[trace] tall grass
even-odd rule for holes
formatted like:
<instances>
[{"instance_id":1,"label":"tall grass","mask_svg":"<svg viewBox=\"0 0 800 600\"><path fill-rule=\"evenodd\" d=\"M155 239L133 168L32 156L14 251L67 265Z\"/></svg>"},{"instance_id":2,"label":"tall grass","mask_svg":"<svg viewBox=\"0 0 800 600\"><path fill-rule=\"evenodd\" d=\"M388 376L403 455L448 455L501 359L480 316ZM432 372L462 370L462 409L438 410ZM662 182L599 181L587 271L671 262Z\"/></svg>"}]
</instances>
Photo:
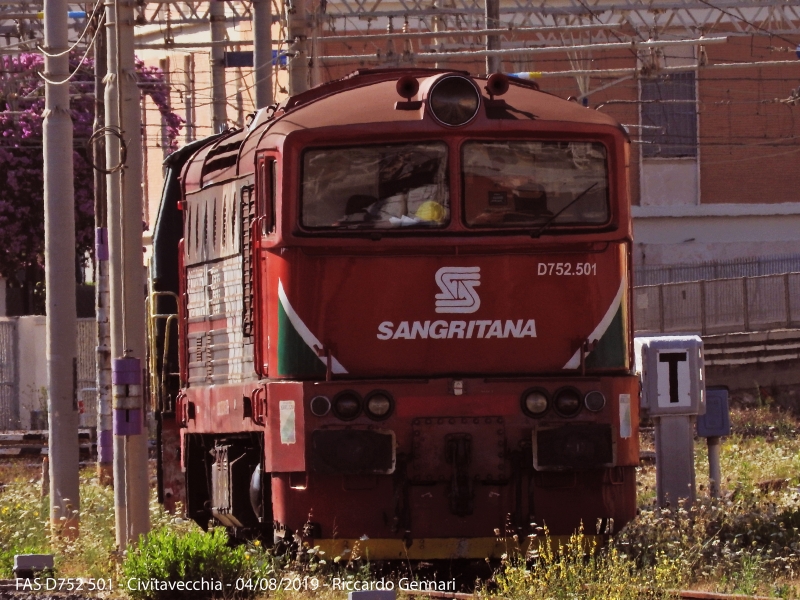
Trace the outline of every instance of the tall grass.
<instances>
[{"instance_id":1,"label":"tall grass","mask_svg":"<svg viewBox=\"0 0 800 600\"><path fill-rule=\"evenodd\" d=\"M0 577L11 577L15 554L40 553L48 551L49 543L47 532L49 504L47 498L41 499L39 488L35 480L24 480L20 477L13 477L11 481L4 484L0 497Z\"/></svg>"},{"instance_id":2,"label":"tall grass","mask_svg":"<svg viewBox=\"0 0 800 600\"><path fill-rule=\"evenodd\" d=\"M29 476L37 473L39 468L25 469L18 464L7 462L0 465L0 477L4 482L0 491L0 577L12 577L14 555L28 553L55 553L57 574L64 577L107 578L116 575L120 558L116 551L113 489L100 484L92 468L83 469L80 475L80 536L76 539L57 538L51 539L49 521L49 496L41 497L41 480ZM153 497L150 506L151 525L155 528L168 526L179 532L195 529L194 524L165 512Z\"/></svg>"},{"instance_id":3,"label":"tall grass","mask_svg":"<svg viewBox=\"0 0 800 600\"><path fill-rule=\"evenodd\" d=\"M683 573L678 564L661 552L656 552L652 560L644 564L639 563L620 551L619 547L613 542L600 549L594 540L590 541L581 530L572 535L567 543L544 542L538 544L533 540L532 549L525 554L518 553L503 557L503 562L492 582L496 587L498 595L508 598L588 599L635 600L642 598L656 599L674 597L673 590L679 588L683 580Z\"/></svg>"}]
</instances>

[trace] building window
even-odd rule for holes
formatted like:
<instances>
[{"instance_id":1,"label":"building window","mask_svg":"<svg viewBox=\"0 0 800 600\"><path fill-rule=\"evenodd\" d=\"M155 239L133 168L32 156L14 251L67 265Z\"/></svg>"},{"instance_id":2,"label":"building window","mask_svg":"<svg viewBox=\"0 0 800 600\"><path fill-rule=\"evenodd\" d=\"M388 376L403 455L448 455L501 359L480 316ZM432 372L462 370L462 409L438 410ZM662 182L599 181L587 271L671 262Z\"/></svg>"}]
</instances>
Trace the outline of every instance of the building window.
<instances>
[{"instance_id":1,"label":"building window","mask_svg":"<svg viewBox=\"0 0 800 600\"><path fill-rule=\"evenodd\" d=\"M642 79L641 84L641 95L642 147L643 157L650 158L697 157L697 121L696 98L696 81L694 72L669 74L657 79Z\"/></svg>"}]
</instances>

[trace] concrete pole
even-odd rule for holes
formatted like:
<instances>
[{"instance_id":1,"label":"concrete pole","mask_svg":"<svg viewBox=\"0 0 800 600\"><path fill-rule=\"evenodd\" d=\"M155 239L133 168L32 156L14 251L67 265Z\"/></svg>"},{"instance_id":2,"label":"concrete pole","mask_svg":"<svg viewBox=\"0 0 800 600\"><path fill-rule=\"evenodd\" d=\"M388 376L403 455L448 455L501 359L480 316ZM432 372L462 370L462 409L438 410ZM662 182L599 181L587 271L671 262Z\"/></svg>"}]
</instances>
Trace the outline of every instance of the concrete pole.
<instances>
[{"instance_id":1,"label":"concrete pole","mask_svg":"<svg viewBox=\"0 0 800 600\"><path fill-rule=\"evenodd\" d=\"M109 293L110 304L109 325L112 348L111 353L115 351L122 334L120 273L121 269L120 248L120 172L114 172L107 176L107 221L109 253ZM107 64L108 72L105 79L106 126L120 129L119 70L117 28L117 12L116 3L112 0L106 0L107 54ZM113 435L113 472L116 540L119 550L125 549L127 539L127 511L124 442L117 435ZM114 134L106 133L106 167L113 167L121 161L121 145L119 140ZM112 433L115 428L112 415Z\"/></svg>"},{"instance_id":2,"label":"concrete pole","mask_svg":"<svg viewBox=\"0 0 800 600\"><path fill-rule=\"evenodd\" d=\"M485 23L486 29L499 29L499 0L485 0ZM501 71L502 60L500 56L494 55L486 55L486 67L487 75ZM486 35L486 50L488 51L500 49L500 37L497 35Z\"/></svg>"},{"instance_id":3,"label":"concrete pole","mask_svg":"<svg viewBox=\"0 0 800 600\"><path fill-rule=\"evenodd\" d=\"M721 478L720 455L721 444L720 443L720 437L716 436L707 437L707 442L709 466L709 485L711 497L716 498L720 497Z\"/></svg>"},{"instance_id":4,"label":"concrete pole","mask_svg":"<svg viewBox=\"0 0 800 600\"><path fill-rule=\"evenodd\" d=\"M186 126L185 127L185 143L189 143L195 140L195 97L194 74L194 54L188 54L184 56L184 99Z\"/></svg>"},{"instance_id":5,"label":"concrete pole","mask_svg":"<svg viewBox=\"0 0 800 600\"><path fill-rule=\"evenodd\" d=\"M289 73L289 95L292 96L308 90L308 57L306 45L308 34L308 29L305 0L296 0L292 4L286 3L287 17L287 32L289 43L293 51L290 54L288 67Z\"/></svg>"},{"instance_id":6,"label":"concrete pole","mask_svg":"<svg viewBox=\"0 0 800 600\"><path fill-rule=\"evenodd\" d=\"M210 51L212 88L212 124L214 133L218 133L227 128L227 108L224 54L225 46L218 44L213 44ZM209 12L210 18L210 29L212 42L220 42L225 40L226 33L225 16L225 3L218 0L211 0Z\"/></svg>"},{"instance_id":7,"label":"concrete pole","mask_svg":"<svg viewBox=\"0 0 800 600\"><path fill-rule=\"evenodd\" d=\"M446 25L444 22L444 17L435 14L432 19L434 32L446 30ZM441 53L441 51L445 42L445 38L437 37L433 40L436 47L437 53ZM434 0L434 8L439 9L443 8L443 4L442 0ZM435 68L446 68L446 64L437 61L434 65Z\"/></svg>"},{"instance_id":8,"label":"concrete pole","mask_svg":"<svg viewBox=\"0 0 800 600\"><path fill-rule=\"evenodd\" d=\"M45 239L46 316L46 349L48 372L50 515L52 535L77 536L79 521L79 466L77 388L75 240L73 169L73 126L69 110L69 83L59 84L45 83L45 107L43 127ZM67 0L44 0L44 44L48 54L61 54L68 46ZM62 82L69 76L69 59L67 54L55 57L45 54L45 76L49 81Z\"/></svg>"},{"instance_id":9,"label":"concrete pole","mask_svg":"<svg viewBox=\"0 0 800 600\"><path fill-rule=\"evenodd\" d=\"M312 12L311 36L310 45L310 85L312 88L321 84L322 80L320 54L320 47L319 40L321 32L321 25L324 13L323 2L319 2ZM392 64L396 66L398 61L399 57L394 51L394 41L390 38L387 45L387 54L392 56ZM390 17L388 28L392 29L392 21Z\"/></svg>"},{"instance_id":10,"label":"concrete pole","mask_svg":"<svg viewBox=\"0 0 800 600\"><path fill-rule=\"evenodd\" d=\"M244 114L243 93L243 89L240 85L237 89L235 98L236 110L236 126L240 128L244 128ZM241 69L236 69L239 73L239 77L241 81Z\"/></svg>"},{"instance_id":11,"label":"concrete pole","mask_svg":"<svg viewBox=\"0 0 800 600\"><path fill-rule=\"evenodd\" d=\"M111 298L111 342L112 362L115 506L117 545L121 549L149 530L149 480L147 468L147 437L144 428L144 409L141 392L142 373L140 358L145 356L145 306L142 246L143 202L142 193L142 147L140 109L141 97L136 81L134 58L134 11L130 0L106 0L106 18L110 28L108 39L108 75L106 79L106 109L108 126L120 131L125 142L126 156L124 167L108 177L108 210ZM106 138L107 164L111 167L120 163L120 143L116 135L108 134Z\"/></svg>"},{"instance_id":12,"label":"concrete pole","mask_svg":"<svg viewBox=\"0 0 800 600\"><path fill-rule=\"evenodd\" d=\"M101 483L105 485L113 483L113 440L111 394L111 358L109 309L110 305L109 288L108 238L105 176L101 171L96 169L94 173L95 201L95 221L96 311L97 333L96 361L97 415L97 437L98 451L97 474ZM105 126L104 84L107 68L106 30L102 25L95 42L95 115L94 130L96 131ZM97 169L105 169L105 154L98 151L95 144L93 161Z\"/></svg>"},{"instance_id":13,"label":"concrete pole","mask_svg":"<svg viewBox=\"0 0 800 600\"><path fill-rule=\"evenodd\" d=\"M273 103L272 68L272 40L271 33L272 25L271 0L253 0L254 55L255 109L265 108Z\"/></svg>"},{"instance_id":14,"label":"concrete pole","mask_svg":"<svg viewBox=\"0 0 800 600\"><path fill-rule=\"evenodd\" d=\"M162 162L170 153L170 144L168 128L165 118L161 115L160 124L160 143L162 150ZM164 75L164 79L170 106L171 106L171 94L172 90L171 71L171 62L169 57L159 60L159 65ZM147 165L146 160L147 154L145 151L144 155L145 161L143 169L145 184L147 181ZM146 115L145 104L142 102L142 107L143 131L147 131L144 122ZM149 216L149 205L144 215ZM145 193L145 198L150 198L146 190Z\"/></svg>"}]
</instances>

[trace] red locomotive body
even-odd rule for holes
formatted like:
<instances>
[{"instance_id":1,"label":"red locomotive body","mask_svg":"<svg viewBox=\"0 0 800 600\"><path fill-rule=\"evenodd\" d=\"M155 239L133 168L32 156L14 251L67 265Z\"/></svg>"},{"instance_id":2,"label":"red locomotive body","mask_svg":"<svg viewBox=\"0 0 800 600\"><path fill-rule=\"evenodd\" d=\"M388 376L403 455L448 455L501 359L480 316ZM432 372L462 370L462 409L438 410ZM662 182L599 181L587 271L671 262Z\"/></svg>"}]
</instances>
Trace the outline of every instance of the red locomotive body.
<instances>
[{"instance_id":1,"label":"red locomotive body","mask_svg":"<svg viewBox=\"0 0 800 600\"><path fill-rule=\"evenodd\" d=\"M278 107L260 111L247 129L223 134L172 159L173 180L181 164L180 193L169 179L157 231L153 290L177 292L179 349L159 348L157 356L180 361L180 383L160 382L161 491L165 500L185 499L188 515L205 526L212 518L240 533L274 530L278 538L291 534L339 554L360 540L371 558L482 558L506 551L495 530L526 535L533 521L556 535L626 523L635 513L635 467L638 462L638 381L632 374L632 331L629 308L631 230L628 183L628 139L620 126L607 116L539 91L527 82L496 76L489 82L457 72L410 69L361 72L289 99ZM163 329L153 328L155 345L164 344Z\"/></svg>"}]
</instances>

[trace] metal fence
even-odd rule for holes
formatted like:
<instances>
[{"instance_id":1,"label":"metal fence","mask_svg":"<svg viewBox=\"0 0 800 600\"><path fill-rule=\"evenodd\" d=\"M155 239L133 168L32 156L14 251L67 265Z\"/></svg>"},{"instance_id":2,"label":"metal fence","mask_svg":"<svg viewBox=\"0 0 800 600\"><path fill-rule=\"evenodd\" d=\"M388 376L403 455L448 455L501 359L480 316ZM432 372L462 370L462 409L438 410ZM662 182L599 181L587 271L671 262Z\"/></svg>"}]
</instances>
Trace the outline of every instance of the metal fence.
<instances>
[{"instance_id":1,"label":"metal fence","mask_svg":"<svg viewBox=\"0 0 800 600\"><path fill-rule=\"evenodd\" d=\"M19 388L17 364L17 325L15 321L0 321L0 430L19 429L20 413L19 415Z\"/></svg>"},{"instance_id":2,"label":"metal fence","mask_svg":"<svg viewBox=\"0 0 800 600\"><path fill-rule=\"evenodd\" d=\"M703 280L709 280L728 279L800 272L800 254L783 254L749 258L711 261L670 265L639 266L634 268L634 284L638 286L654 285L681 282L695 282Z\"/></svg>"},{"instance_id":3,"label":"metal fence","mask_svg":"<svg viewBox=\"0 0 800 600\"><path fill-rule=\"evenodd\" d=\"M0 319L0 431L21 429L22 424L20 416L35 408L27 405L21 392L28 387L39 387L47 383L37 379L36 373L46 372L45 365L24 364L20 357L21 343L40 345L40 351L29 353L44 358L44 335L39 339L20 340L20 319L42 317L13 317ZM80 411L80 426L84 428L96 426L96 381L95 370L96 324L94 319L78 319L77 328L77 388Z\"/></svg>"},{"instance_id":4,"label":"metal fence","mask_svg":"<svg viewBox=\"0 0 800 600\"><path fill-rule=\"evenodd\" d=\"M77 358L77 389L80 412L80 428L95 427L97 418L96 369L97 324L94 318L78 319Z\"/></svg>"},{"instance_id":5,"label":"metal fence","mask_svg":"<svg viewBox=\"0 0 800 600\"><path fill-rule=\"evenodd\" d=\"M767 330L800 326L800 272L772 275L662 284L635 287L633 300L634 324L637 333L659 333L696 332L704 335L711 334Z\"/></svg>"}]
</instances>

